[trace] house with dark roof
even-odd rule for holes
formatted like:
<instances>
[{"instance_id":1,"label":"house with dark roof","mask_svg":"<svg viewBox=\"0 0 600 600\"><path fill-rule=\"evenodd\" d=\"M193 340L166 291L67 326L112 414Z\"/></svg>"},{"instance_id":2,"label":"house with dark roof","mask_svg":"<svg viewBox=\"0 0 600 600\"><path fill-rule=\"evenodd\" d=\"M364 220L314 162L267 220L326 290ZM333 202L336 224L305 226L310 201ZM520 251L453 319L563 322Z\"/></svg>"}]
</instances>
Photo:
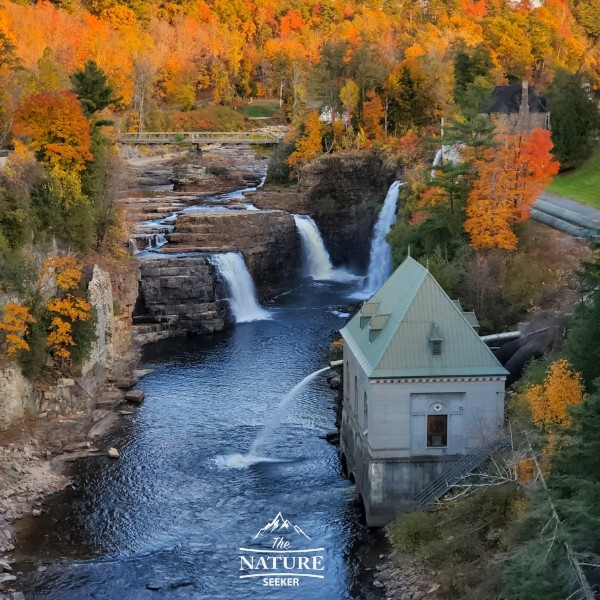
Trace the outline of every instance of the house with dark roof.
<instances>
[{"instance_id":1,"label":"house with dark roof","mask_svg":"<svg viewBox=\"0 0 600 600\"><path fill-rule=\"evenodd\" d=\"M341 331L344 342L344 381L340 449L342 464L351 479L355 481L358 495L364 506L368 526L386 525L401 510L412 505L417 494L465 455L476 453L502 432L506 371L478 335L475 314L463 312L460 304L450 299L428 270L409 256Z\"/></svg>"},{"instance_id":2,"label":"house with dark roof","mask_svg":"<svg viewBox=\"0 0 600 600\"><path fill-rule=\"evenodd\" d=\"M529 86L526 80L519 84L495 86L490 95L479 107L479 113L489 115L501 132L510 134L530 131L536 128L550 129L550 112L547 107L545 99L537 95L533 89Z\"/></svg>"}]
</instances>

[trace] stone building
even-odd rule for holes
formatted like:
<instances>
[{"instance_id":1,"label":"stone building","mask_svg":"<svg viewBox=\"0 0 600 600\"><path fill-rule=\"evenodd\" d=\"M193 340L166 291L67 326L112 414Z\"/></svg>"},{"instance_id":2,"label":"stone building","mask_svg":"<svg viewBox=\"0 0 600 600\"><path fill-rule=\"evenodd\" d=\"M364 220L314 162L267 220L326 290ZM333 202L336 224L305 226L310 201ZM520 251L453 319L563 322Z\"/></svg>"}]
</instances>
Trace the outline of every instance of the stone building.
<instances>
[{"instance_id":1,"label":"stone building","mask_svg":"<svg viewBox=\"0 0 600 600\"><path fill-rule=\"evenodd\" d=\"M344 341L344 382L340 450L342 463L350 478L356 482L357 493L364 506L368 526L380 526L390 521L397 512L411 505L415 495L460 458L481 448L502 431L503 423L505 377L507 373L475 331L476 320L473 313L464 313L458 303L451 300L426 268L409 256L381 288L369 299L341 331Z\"/></svg>"},{"instance_id":2,"label":"stone building","mask_svg":"<svg viewBox=\"0 0 600 600\"><path fill-rule=\"evenodd\" d=\"M513 134L523 132L528 132L536 128L550 129L550 112L543 97L538 96L525 79L522 84L502 85L495 87L486 101L480 105L479 112L490 116L501 133Z\"/></svg>"}]
</instances>

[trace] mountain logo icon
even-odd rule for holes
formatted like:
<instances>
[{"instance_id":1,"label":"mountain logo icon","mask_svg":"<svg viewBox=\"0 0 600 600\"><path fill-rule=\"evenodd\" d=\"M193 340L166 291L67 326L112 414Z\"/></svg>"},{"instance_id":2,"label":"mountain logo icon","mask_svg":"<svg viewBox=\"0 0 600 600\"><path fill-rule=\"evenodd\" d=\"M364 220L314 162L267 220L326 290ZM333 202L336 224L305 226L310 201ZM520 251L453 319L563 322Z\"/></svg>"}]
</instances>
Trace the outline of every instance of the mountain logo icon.
<instances>
[{"instance_id":1,"label":"mountain logo icon","mask_svg":"<svg viewBox=\"0 0 600 600\"><path fill-rule=\"evenodd\" d=\"M293 524L288 520L283 517L281 512L278 512L274 519L261 528L253 538L256 539L265 534L276 533L283 533L294 532L305 537L306 539L311 540L311 538L298 526Z\"/></svg>"}]
</instances>

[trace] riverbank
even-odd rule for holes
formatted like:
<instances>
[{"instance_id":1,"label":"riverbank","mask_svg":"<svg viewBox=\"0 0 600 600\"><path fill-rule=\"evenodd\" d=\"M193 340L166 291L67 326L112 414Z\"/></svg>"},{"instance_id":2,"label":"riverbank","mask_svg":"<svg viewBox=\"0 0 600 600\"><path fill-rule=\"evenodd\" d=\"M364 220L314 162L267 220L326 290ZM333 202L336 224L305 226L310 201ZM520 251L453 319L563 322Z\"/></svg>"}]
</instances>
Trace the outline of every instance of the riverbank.
<instances>
[{"instance_id":1,"label":"riverbank","mask_svg":"<svg viewBox=\"0 0 600 600\"><path fill-rule=\"evenodd\" d=\"M23 597L18 589L20 572L13 570L13 554L19 547L19 521L27 517L41 517L44 511L43 504L45 500L71 484L68 466L78 460L100 456L109 457L109 447L102 439L119 421L123 416L132 414L132 409L143 400L143 392L132 389L150 370L135 370L129 379L120 381L121 388L111 384L101 392L93 410L82 410L64 415L40 418L17 424L1 433L0 458L0 600L16 600Z\"/></svg>"}]
</instances>

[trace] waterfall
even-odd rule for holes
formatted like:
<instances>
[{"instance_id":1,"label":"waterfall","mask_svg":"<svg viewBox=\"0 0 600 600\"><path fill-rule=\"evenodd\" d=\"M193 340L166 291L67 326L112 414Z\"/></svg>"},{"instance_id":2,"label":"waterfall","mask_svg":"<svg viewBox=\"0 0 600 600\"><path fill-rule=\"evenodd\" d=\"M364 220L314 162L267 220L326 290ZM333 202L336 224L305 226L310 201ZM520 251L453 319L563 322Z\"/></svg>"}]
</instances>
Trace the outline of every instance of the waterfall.
<instances>
[{"instance_id":1,"label":"waterfall","mask_svg":"<svg viewBox=\"0 0 600 600\"><path fill-rule=\"evenodd\" d=\"M367 275L366 284L362 294L372 295L387 279L391 275L392 265L391 247L386 240L387 235L396 220L396 211L399 189L402 183L396 180L391 186L388 191L381 211L377 222L375 226L371 244L369 265Z\"/></svg>"},{"instance_id":2,"label":"waterfall","mask_svg":"<svg viewBox=\"0 0 600 600\"><path fill-rule=\"evenodd\" d=\"M210 259L226 282L228 286L230 295L229 301L231 309L237 323L247 322L270 319L270 314L259 305L254 284L241 253L235 252L212 254Z\"/></svg>"},{"instance_id":3,"label":"waterfall","mask_svg":"<svg viewBox=\"0 0 600 600\"><path fill-rule=\"evenodd\" d=\"M160 248L167 243L167 239L164 234L165 233L157 233L154 237L154 243L150 245L154 249L158 249Z\"/></svg>"},{"instance_id":4,"label":"waterfall","mask_svg":"<svg viewBox=\"0 0 600 600\"><path fill-rule=\"evenodd\" d=\"M330 257L318 228L313 219L307 215L293 215L298 232L300 237L303 255L303 274L316 280L332 280L341 282L355 280L355 276L342 269L337 269L333 267Z\"/></svg>"}]
</instances>

